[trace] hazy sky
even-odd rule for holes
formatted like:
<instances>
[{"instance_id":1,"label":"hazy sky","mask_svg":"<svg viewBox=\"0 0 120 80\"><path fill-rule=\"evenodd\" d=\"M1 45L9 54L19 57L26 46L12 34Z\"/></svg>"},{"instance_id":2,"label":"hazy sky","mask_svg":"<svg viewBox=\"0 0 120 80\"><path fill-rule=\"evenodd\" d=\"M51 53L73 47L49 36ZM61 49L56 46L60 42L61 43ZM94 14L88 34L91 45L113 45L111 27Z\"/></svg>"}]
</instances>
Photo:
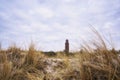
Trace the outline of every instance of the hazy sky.
<instances>
[{"instance_id":1,"label":"hazy sky","mask_svg":"<svg viewBox=\"0 0 120 80\"><path fill-rule=\"evenodd\" d=\"M97 30L105 36L109 37L108 34L112 34L111 35L115 44L116 48L120 48L120 0L0 0L0 40L4 48L8 47L9 44L15 43L19 46L26 48L32 39L34 43L35 43L37 48L43 50L63 50L64 48L65 39L69 39L70 43L71 50L74 50L79 48L82 40L83 39L87 40L90 39L90 31L89 27L91 27L90 24L94 26Z\"/></svg>"}]
</instances>

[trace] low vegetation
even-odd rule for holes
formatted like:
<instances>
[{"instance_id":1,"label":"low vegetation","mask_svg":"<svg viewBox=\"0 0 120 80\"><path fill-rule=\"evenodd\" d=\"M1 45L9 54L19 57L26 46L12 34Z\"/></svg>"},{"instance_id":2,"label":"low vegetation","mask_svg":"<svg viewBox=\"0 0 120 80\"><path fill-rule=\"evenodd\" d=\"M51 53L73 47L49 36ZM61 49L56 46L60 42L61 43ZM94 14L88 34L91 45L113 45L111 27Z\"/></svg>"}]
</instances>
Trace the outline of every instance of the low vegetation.
<instances>
[{"instance_id":1,"label":"low vegetation","mask_svg":"<svg viewBox=\"0 0 120 80\"><path fill-rule=\"evenodd\" d=\"M95 31L93 31L97 34L98 38L97 41L91 42L91 45L86 44L82 45L81 51L71 53L67 54L61 51L62 52L54 52L52 51L48 52L44 52L35 50L35 48L33 44L31 44L28 51L21 50L21 49L16 46L12 46L7 49L9 50L4 50L0 49L0 80L120 80L120 61L119 52L114 49L115 48L109 49L108 49L105 43L100 34L99 34Z\"/></svg>"}]
</instances>

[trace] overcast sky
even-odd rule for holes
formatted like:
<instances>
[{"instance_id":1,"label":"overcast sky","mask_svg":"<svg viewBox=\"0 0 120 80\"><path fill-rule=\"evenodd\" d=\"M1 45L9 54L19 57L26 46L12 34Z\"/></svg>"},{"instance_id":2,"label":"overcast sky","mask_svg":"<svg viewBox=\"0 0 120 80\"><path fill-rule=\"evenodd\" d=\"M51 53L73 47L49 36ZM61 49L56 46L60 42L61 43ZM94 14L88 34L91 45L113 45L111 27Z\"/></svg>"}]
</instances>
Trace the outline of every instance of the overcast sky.
<instances>
[{"instance_id":1,"label":"overcast sky","mask_svg":"<svg viewBox=\"0 0 120 80\"><path fill-rule=\"evenodd\" d=\"M17 45L25 48L26 47L30 44L31 40L35 43L37 48L43 50L48 50L46 51L53 50L63 50L64 48L65 39L69 39L70 44L70 48L71 50L75 50L79 48L82 40L83 39L87 40L90 39L90 31L89 27L92 27L89 25L92 25L101 33L105 36L109 37L108 34L111 34L113 40L116 48L120 48L120 0L0 0L0 42L2 43L2 47L5 48L12 44L12 43L16 43Z\"/></svg>"}]
</instances>

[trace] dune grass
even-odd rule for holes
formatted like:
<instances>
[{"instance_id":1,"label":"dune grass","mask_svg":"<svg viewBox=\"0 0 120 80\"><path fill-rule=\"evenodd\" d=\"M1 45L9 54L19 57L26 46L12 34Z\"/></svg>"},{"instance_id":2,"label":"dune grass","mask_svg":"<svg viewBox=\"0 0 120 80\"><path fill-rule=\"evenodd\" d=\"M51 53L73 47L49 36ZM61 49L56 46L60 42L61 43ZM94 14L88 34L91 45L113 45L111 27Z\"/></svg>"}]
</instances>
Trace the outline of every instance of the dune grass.
<instances>
[{"instance_id":1,"label":"dune grass","mask_svg":"<svg viewBox=\"0 0 120 80\"><path fill-rule=\"evenodd\" d=\"M93 32L97 35L97 40L91 41L90 40L90 45L88 44L83 44L80 52L76 52L71 55L67 54L67 55L63 52L48 52L47 55L43 52L35 50L34 44L31 44L28 51L24 51L19 48L16 46L12 46L7 49L9 50L1 50L0 48L0 80L120 80L120 58L118 52L112 47L113 48L112 50L108 49L106 44L104 40L100 34L94 29L93 28Z\"/></svg>"}]
</instances>

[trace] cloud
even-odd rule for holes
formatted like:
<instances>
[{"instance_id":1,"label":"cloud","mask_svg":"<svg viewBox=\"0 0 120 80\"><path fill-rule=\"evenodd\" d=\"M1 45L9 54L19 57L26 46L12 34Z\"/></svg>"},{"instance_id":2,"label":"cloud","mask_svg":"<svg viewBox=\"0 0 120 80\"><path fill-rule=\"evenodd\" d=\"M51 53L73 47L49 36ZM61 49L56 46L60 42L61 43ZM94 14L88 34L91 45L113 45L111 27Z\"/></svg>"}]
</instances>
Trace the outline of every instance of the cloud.
<instances>
[{"instance_id":1,"label":"cloud","mask_svg":"<svg viewBox=\"0 0 120 80\"><path fill-rule=\"evenodd\" d=\"M120 1L118 0L68 0L33 0L35 1L29 0L21 0L17 1L15 0L9 1L5 1L1 0L0 3L0 29L2 36L0 36L0 41L4 42L3 46L10 42L17 42L18 45L22 45L25 41L27 45L30 43L31 39L33 39L38 47L43 46L44 51L45 50L63 50L64 46L64 42L67 37L70 41L72 45L71 50L75 49L73 46L78 47L80 46L81 38L83 38L87 41L90 37L90 33L89 35L90 29L89 30L90 25L89 24L93 25L96 29L102 33L104 32L107 33L111 33L111 35L115 37L115 42L118 43L119 37L119 28L120 22L119 24L120 18L119 14L120 12ZM49 46L52 45L53 47ZM107 36L106 33L105 36Z\"/></svg>"}]
</instances>

